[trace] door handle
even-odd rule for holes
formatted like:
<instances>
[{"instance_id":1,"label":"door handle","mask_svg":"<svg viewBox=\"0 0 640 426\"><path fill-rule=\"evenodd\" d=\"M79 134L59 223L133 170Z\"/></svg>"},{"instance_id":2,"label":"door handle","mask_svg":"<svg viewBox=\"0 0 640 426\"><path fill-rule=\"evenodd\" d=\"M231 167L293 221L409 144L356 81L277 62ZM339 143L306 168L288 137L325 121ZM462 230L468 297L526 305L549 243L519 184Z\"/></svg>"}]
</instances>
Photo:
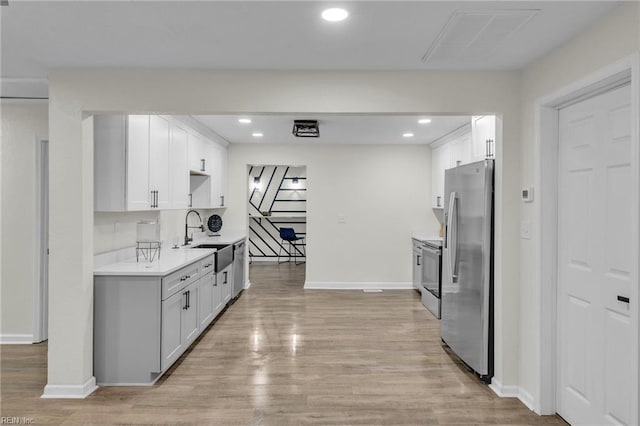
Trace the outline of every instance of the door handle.
<instances>
[{"instance_id":1,"label":"door handle","mask_svg":"<svg viewBox=\"0 0 640 426\"><path fill-rule=\"evenodd\" d=\"M420 257L422 256L418 255L417 256L417 266L421 266L420 261Z\"/></svg>"},{"instance_id":2,"label":"door handle","mask_svg":"<svg viewBox=\"0 0 640 426\"><path fill-rule=\"evenodd\" d=\"M228 272L225 271L224 274L224 280L223 284L227 284L227 278Z\"/></svg>"},{"instance_id":3,"label":"door handle","mask_svg":"<svg viewBox=\"0 0 640 426\"><path fill-rule=\"evenodd\" d=\"M193 194L189 193L191 194L188 194L189 199L188 206L189 208L193 207Z\"/></svg>"},{"instance_id":4,"label":"door handle","mask_svg":"<svg viewBox=\"0 0 640 426\"><path fill-rule=\"evenodd\" d=\"M440 207L441 205L441 199L442 197L440 196L435 197L437 198L437 204L436 202L437 207Z\"/></svg>"},{"instance_id":5,"label":"door handle","mask_svg":"<svg viewBox=\"0 0 640 426\"><path fill-rule=\"evenodd\" d=\"M188 308L188 298L187 293L189 292L184 292L183 294L185 301L185 303L183 307L183 310L187 310Z\"/></svg>"},{"instance_id":6,"label":"door handle","mask_svg":"<svg viewBox=\"0 0 640 426\"><path fill-rule=\"evenodd\" d=\"M457 277L455 274L455 268L457 260L457 222L455 211L456 207L456 192L451 192L450 196L448 214L447 236L448 240L447 246L449 250L449 260L448 265L451 278L455 284ZM455 228L454 227L454 220L456 221Z\"/></svg>"},{"instance_id":7,"label":"door handle","mask_svg":"<svg viewBox=\"0 0 640 426\"><path fill-rule=\"evenodd\" d=\"M203 173L206 169L205 168L205 159L201 159L200 162L201 160L201 170Z\"/></svg>"},{"instance_id":8,"label":"door handle","mask_svg":"<svg viewBox=\"0 0 640 426\"><path fill-rule=\"evenodd\" d=\"M630 303L630 301L629 297L622 296L618 295L617 298L618 301L625 303Z\"/></svg>"}]
</instances>

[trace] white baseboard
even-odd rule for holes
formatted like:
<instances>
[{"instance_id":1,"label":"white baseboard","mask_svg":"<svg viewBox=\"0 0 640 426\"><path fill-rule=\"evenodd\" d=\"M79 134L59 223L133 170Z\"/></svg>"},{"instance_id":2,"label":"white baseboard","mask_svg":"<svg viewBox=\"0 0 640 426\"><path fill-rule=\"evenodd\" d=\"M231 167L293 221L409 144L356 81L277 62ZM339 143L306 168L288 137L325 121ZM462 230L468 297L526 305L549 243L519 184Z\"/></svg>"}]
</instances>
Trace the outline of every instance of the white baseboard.
<instances>
[{"instance_id":1,"label":"white baseboard","mask_svg":"<svg viewBox=\"0 0 640 426\"><path fill-rule=\"evenodd\" d=\"M492 378L492 382L489 386L499 397L508 398L517 398L528 408L532 411L534 411L534 398L525 390L518 386L514 385L503 385L500 381L495 378Z\"/></svg>"},{"instance_id":2,"label":"white baseboard","mask_svg":"<svg viewBox=\"0 0 640 426\"><path fill-rule=\"evenodd\" d=\"M251 286L251 282L248 280L246 280L244 287L245 290L250 288Z\"/></svg>"},{"instance_id":3,"label":"white baseboard","mask_svg":"<svg viewBox=\"0 0 640 426\"><path fill-rule=\"evenodd\" d=\"M0 344L30 344L34 343L32 334L2 334L0 337Z\"/></svg>"},{"instance_id":4,"label":"white baseboard","mask_svg":"<svg viewBox=\"0 0 640 426\"><path fill-rule=\"evenodd\" d=\"M306 281L304 285L304 289L340 290L409 290L414 288L412 282L312 282Z\"/></svg>"},{"instance_id":5,"label":"white baseboard","mask_svg":"<svg viewBox=\"0 0 640 426\"><path fill-rule=\"evenodd\" d=\"M44 389L44 392L40 398L59 399L84 399L97 389L96 380L93 376L83 385L51 385L47 384Z\"/></svg>"}]
</instances>

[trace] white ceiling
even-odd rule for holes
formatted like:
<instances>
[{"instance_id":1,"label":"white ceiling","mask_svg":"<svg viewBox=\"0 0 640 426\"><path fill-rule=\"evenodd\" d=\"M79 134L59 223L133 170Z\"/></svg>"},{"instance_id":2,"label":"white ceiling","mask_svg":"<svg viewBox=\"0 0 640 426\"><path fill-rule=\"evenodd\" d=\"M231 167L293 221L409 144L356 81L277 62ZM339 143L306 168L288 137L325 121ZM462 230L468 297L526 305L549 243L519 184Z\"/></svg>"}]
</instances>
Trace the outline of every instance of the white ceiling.
<instances>
[{"instance_id":1,"label":"white ceiling","mask_svg":"<svg viewBox=\"0 0 640 426\"><path fill-rule=\"evenodd\" d=\"M469 1L332 1L328 2L306 1L121 1L107 2L85 1L27 1L9 0L9 6L1 6L2 77L46 77L50 68L57 67L163 67L169 68L349 70L518 69L572 37L614 7L616 1ZM344 7L350 11L349 19L339 23L327 23L319 17L324 8L337 5ZM526 10L531 19L493 19L469 17L468 12L492 10L495 17L514 10ZM435 48L437 54L425 55Z\"/></svg>"},{"instance_id":2,"label":"white ceiling","mask_svg":"<svg viewBox=\"0 0 640 426\"><path fill-rule=\"evenodd\" d=\"M306 114L302 115L219 115L197 116L193 117L230 143L285 143L308 144L312 143L329 144L423 144L430 143L471 122L471 116L426 116L404 115L349 115ZM319 120L320 138L299 138L292 135L293 122L297 119L308 119ZM252 124L242 124L237 121L240 117L251 118ZM429 118L433 121L428 124L418 124L419 118ZM258 138L252 137L253 132L262 132L264 137ZM414 137L406 138L401 135L406 132L414 133Z\"/></svg>"}]
</instances>

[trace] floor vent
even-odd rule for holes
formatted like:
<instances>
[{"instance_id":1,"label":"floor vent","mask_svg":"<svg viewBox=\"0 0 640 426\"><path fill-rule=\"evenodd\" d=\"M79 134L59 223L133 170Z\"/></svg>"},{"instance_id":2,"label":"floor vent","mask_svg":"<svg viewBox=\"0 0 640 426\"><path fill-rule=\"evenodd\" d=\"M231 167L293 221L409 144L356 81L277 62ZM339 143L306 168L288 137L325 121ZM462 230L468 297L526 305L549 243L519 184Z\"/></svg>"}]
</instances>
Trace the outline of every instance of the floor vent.
<instances>
[{"instance_id":1,"label":"floor vent","mask_svg":"<svg viewBox=\"0 0 640 426\"><path fill-rule=\"evenodd\" d=\"M525 10L456 10L422 58L423 62L435 62L462 59L470 60L483 58L497 50L498 47L534 17L541 10L535 9Z\"/></svg>"}]
</instances>

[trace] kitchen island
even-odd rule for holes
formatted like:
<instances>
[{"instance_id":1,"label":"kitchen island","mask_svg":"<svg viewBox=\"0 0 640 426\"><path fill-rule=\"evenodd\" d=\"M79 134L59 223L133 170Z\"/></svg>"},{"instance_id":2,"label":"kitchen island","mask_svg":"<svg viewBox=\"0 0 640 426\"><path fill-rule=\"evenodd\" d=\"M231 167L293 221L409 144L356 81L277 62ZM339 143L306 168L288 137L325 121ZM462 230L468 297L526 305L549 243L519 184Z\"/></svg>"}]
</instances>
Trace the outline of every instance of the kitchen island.
<instances>
[{"instance_id":1,"label":"kitchen island","mask_svg":"<svg viewBox=\"0 0 640 426\"><path fill-rule=\"evenodd\" d=\"M222 313L232 300L233 272L233 263L226 262L222 264L216 261L218 250L214 248L194 248L201 244L227 245L242 242L247 236L243 234L228 234L218 237L201 236L189 246L173 249L164 249L159 259L152 261L136 262L135 258L100 266L94 269L94 374L99 385L152 385L185 351L208 326Z\"/></svg>"}]
</instances>

